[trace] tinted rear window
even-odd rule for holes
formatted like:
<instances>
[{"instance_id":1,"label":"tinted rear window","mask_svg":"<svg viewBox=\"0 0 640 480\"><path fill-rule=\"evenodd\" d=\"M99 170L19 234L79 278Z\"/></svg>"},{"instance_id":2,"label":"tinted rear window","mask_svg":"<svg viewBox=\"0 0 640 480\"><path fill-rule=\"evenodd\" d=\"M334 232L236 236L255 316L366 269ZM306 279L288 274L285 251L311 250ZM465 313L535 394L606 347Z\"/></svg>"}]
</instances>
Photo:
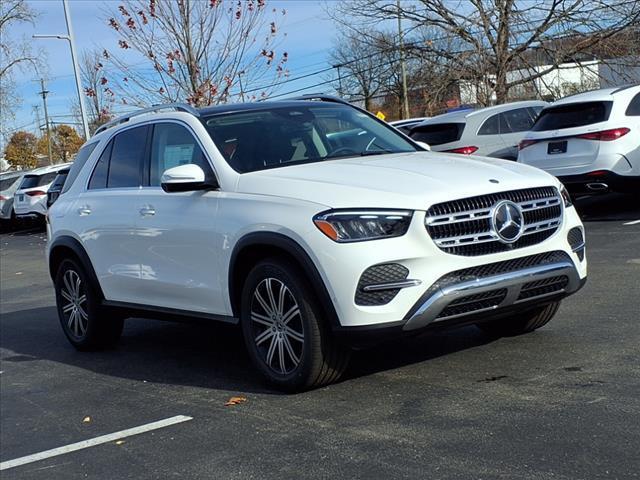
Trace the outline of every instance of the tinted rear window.
<instances>
[{"instance_id":1,"label":"tinted rear window","mask_svg":"<svg viewBox=\"0 0 640 480\"><path fill-rule=\"evenodd\" d=\"M53 189L61 189L63 185L64 185L67 178L69 172L67 171L63 171L65 172L60 172L56 177L50 188Z\"/></svg>"},{"instance_id":2,"label":"tinted rear window","mask_svg":"<svg viewBox=\"0 0 640 480\"><path fill-rule=\"evenodd\" d=\"M67 191L71 186L79 174L82 168L93 151L98 144L98 141L93 143L84 145L78 152L66 178L68 181L63 180L64 184L63 193Z\"/></svg>"},{"instance_id":3,"label":"tinted rear window","mask_svg":"<svg viewBox=\"0 0 640 480\"><path fill-rule=\"evenodd\" d=\"M12 176L12 177L0 180L0 191L4 191L7 190L13 186L13 184L17 182L20 178L19 176Z\"/></svg>"},{"instance_id":4,"label":"tinted rear window","mask_svg":"<svg viewBox=\"0 0 640 480\"><path fill-rule=\"evenodd\" d=\"M630 103L626 111L626 115L629 116L640 116L640 93L637 93Z\"/></svg>"},{"instance_id":5,"label":"tinted rear window","mask_svg":"<svg viewBox=\"0 0 640 480\"><path fill-rule=\"evenodd\" d=\"M50 184L55 178L58 172L51 172L46 174L38 175L26 175L23 180L20 186L20 189L24 189L44 186Z\"/></svg>"},{"instance_id":6,"label":"tinted rear window","mask_svg":"<svg viewBox=\"0 0 640 480\"><path fill-rule=\"evenodd\" d=\"M434 146L457 141L461 138L465 123L445 123L443 124L434 124L421 126L417 126L411 130L410 137L416 141L424 142L432 146Z\"/></svg>"},{"instance_id":7,"label":"tinted rear window","mask_svg":"<svg viewBox=\"0 0 640 480\"><path fill-rule=\"evenodd\" d=\"M547 108L543 110L532 128L532 131L543 131L563 129L589 125L602 122L608 120L612 105L612 102L605 101L601 102L590 102L570 104Z\"/></svg>"}]
</instances>

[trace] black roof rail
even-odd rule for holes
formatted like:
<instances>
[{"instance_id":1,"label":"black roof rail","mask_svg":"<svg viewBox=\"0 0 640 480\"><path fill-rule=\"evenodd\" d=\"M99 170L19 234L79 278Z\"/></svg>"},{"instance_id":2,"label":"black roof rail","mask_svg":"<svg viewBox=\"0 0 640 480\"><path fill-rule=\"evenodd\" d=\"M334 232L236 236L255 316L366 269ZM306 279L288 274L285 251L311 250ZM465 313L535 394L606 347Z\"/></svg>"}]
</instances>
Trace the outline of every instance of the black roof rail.
<instances>
[{"instance_id":1,"label":"black roof rail","mask_svg":"<svg viewBox=\"0 0 640 480\"><path fill-rule=\"evenodd\" d=\"M611 94L615 94L630 88L632 88L640 85L640 84L636 83L637 84L629 84L623 85L611 92Z\"/></svg>"},{"instance_id":2,"label":"black roof rail","mask_svg":"<svg viewBox=\"0 0 640 480\"><path fill-rule=\"evenodd\" d=\"M97 129L94 134L98 134L112 127L126 122L137 116L157 112L168 109L172 109L176 111L180 111L189 113L197 117L201 116L199 112L195 107L185 103L170 103L168 104L162 104L154 105L151 107L145 108L120 116L104 124Z\"/></svg>"},{"instance_id":3,"label":"black roof rail","mask_svg":"<svg viewBox=\"0 0 640 480\"><path fill-rule=\"evenodd\" d=\"M313 93L309 94L305 94L298 96L294 97L290 97L282 99L282 101L299 100L307 100L311 101L316 100L327 102L339 103L341 104L352 105L349 102L339 97L322 93Z\"/></svg>"}]
</instances>

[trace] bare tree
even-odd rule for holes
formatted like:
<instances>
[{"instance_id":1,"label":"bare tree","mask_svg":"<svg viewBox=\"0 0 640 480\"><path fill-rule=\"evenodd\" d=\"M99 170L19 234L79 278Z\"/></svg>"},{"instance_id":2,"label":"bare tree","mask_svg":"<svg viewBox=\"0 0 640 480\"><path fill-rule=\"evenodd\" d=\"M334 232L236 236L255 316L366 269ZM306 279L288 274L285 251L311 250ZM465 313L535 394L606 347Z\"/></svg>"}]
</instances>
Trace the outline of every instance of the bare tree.
<instances>
[{"instance_id":1,"label":"bare tree","mask_svg":"<svg viewBox=\"0 0 640 480\"><path fill-rule=\"evenodd\" d=\"M287 52L276 52L280 21L286 13L284 10L268 9L265 0L230 1L226 0L124 0L107 20L119 37L118 48L125 51L129 61L132 50L140 55L143 67L134 67L119 54L105 50L102 55L115 67L118 73L105 78L104 86L108 95L113 92L121 94L123 103L145 104L163 102L186 101L198 107L227 101L232 97L245 99L245 92L251 91L249 98L268 95L271 85L280 77L286 75Z\"/></svg>"},{"instance_id":2,"label":"bare tree","mask_svg":"<svg viewBox=\"0 0 640 480\"><path fill-rule=\"evenodd\" d=\"M88 106L89 126L92 132L100 126L111 119L114 102L114 93L105 85L108 83L107 76L103 63L104 59L100 51L96 50L84 52L81 58L80 67L82 85L84 92L88 99L87 106ZM78 110L77 103L72 110Z\"/></svg>"},{"instance_id":3,"label":"bare tree","mask_svg":"<svg viewBox=\"0 0 640 480\"><path fill-rule=\"evenodd\" d=\"M493 94L498 102L507 101L511 89L543 77L568 62L578 62L607 44L615 44L611 40L640 26L640 3L636 0L543 0L536 2L521 0L470 0L466 1L426 0L402 1L398 10L398 4L389 0L350 0L339 4L333 15L335 19L366 36L370 35L372 25L400 16L411 25L407 37L416 28L427 27L435 31L440 39L456 40L459 49L443 48L439 42L409 44L408 48L430 52L446 60L467 78L492 92L483 99L488 102ZM537 48L542 52L544 63L536 63L530 52ZM509 75L517 70L519 75Z\"/></svg>"},{"instance_id":4,"label":"bare tree","mask_svg":"<svg viewBox=\"0 0 640 480\"><path fill-rule=\"evenodd\" d=\"M43 52L32 52L30 42L25 39L17 39L12 37L9 32L11 26L22 23L33 23L37 15L24 0L1 0L0 5L0 109L2 116L0 123L0 134L5 141L8 137L10 124L14 117L15 110L22 100L16 94L14 75L16 69L32 68L37 71L42 65Z\"/></svg>"}]
</instances>

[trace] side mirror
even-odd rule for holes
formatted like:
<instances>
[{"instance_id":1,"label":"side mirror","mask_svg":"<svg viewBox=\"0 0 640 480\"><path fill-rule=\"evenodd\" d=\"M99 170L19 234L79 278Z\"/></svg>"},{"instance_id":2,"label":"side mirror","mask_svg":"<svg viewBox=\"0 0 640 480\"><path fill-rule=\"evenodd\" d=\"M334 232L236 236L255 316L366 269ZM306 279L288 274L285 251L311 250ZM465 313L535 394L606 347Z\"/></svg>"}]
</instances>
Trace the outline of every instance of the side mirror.
<instances>
[{"instance_id":1,"label":"side mirror","mask_svg":"<svg viewBox=\"0 0 640 480\"><path fill-rule=\"evenodd\" d=\"M427 151L431 151L431 149L430 145L424 142L414 140L414 142L418 144L420 146L425 150Z\"/></svg>"},{"instance_id":2,"label":"side mirror","mask_svg":"<svg viewBox=\"0 0 640 480\"><path fill-rule=\"evenodd\" d=\"M161 180L161 186L165 192L181 192L203 190L217 188L216 182L207 181L206 176L202 168L194 164L186 164L167 169L162 175Z\"/></svg>"}]
</instances>

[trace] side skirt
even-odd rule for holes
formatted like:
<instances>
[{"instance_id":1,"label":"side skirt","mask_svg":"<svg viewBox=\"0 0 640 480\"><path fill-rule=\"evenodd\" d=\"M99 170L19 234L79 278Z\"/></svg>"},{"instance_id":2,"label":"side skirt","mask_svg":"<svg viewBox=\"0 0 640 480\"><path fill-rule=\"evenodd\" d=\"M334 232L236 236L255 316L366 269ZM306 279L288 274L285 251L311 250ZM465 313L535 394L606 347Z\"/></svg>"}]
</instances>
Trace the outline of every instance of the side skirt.
<instances>
[{"instance_id":1,"label":"side skirt","mask_svg":"<svg viewBox=\"0 0 640 480\"><path fill-rule=\"evenodd\" d=\"M114 301L104 300L100 303L104 307L121 313L128 317L138 317L185 323L209 323L213 321L237 325L240 319L230 316L220 315L176 309Z\"/></svg>"}]
</instances>

